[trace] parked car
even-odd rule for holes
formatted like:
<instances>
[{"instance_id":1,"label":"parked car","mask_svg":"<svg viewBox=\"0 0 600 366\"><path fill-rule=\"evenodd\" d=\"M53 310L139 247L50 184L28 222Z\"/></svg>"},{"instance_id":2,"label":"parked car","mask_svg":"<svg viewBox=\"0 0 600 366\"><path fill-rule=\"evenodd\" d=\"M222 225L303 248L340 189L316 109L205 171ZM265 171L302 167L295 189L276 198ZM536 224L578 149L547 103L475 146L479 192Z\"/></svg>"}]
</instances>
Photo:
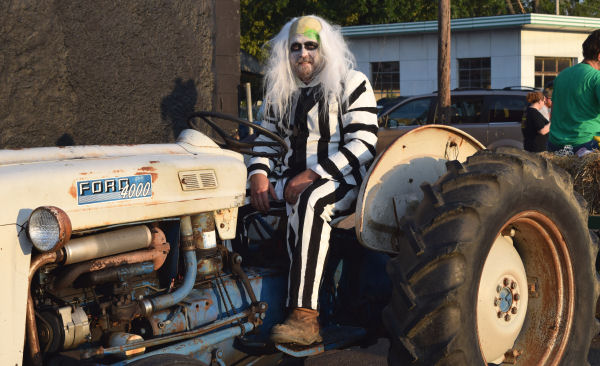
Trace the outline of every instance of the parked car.
<instances>
[{"instance_id":1,"label":"parked car","mask_svg":"<svg viewBox=\"0 0 600 366\"><path fill-rule=\"evenodd\" d=\"M409 98L411 97L409 96L399 96L395 97L390 97L382 98L377 101L378 116L383 114L387 112L391 107L395 106L400 103L400 102Z\"/></svg>"},{"instance_id":2,"label":"parked car","mask_svg":"<svg viewBox=\"0 0 600 366\"><path fill-rule=\"evenodd\" d=\"M521 127L522 120L528 104L526 99L527 93L532 92L534 88L509 87L502 89L452 90L451 95L451 120L450 125L466 132L491 149L497 146L504 146L523 147ZM416 96L403 100L381 112L378 117L380 126L378 146L380 152L394 140L408 131L421 125L436 123L437 92Z\"/></svg>"}]
</instances>

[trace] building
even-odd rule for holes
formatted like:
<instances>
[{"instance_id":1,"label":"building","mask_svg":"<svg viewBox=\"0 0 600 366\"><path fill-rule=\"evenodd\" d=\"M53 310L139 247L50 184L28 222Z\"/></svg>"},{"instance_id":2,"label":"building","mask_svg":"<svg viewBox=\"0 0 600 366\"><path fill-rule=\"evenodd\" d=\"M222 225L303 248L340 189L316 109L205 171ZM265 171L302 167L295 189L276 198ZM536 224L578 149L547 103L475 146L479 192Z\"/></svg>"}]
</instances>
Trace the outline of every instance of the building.
<instances>
[{"instance_id":1,"label":"building","mask_svg":"<svg viewBox=\"0 0 600 366\"><path fill-rule=\"evenodd\" d=\"M521 14L489 17L455 19L451 20L451 88L502 88L510 86L542 87L555 78L561 70L582 60L582 43L591 31L600 28L600 19L542 14ZM437 21L370 25L344 27L342 31L356 57L358 69L368 75L378 98L389 96L429 93L437 89L437 52L438 46Z\"/></svg>"}]
</instances>

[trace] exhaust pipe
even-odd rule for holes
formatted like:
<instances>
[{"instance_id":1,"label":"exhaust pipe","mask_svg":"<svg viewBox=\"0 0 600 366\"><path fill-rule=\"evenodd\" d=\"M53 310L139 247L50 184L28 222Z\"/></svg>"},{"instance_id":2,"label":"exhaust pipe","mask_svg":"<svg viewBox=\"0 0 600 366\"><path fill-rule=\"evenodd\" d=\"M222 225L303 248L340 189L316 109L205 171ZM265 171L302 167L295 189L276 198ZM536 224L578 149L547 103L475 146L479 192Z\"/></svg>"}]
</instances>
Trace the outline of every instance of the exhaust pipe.
<instances>
[{"instance_id":1,"label":"exhaust pipe","mask_svg":"<svg viewBox=\"0 0 600 366\"><path fill-rule=\"evenodd\" d=\"M149 228L145 225L135 226L74 239L67 243L64 247L66 258L64 265L71 264L131 251L148 247L152 241L152 235Z\"/></svg>"},{"instance_id":2,"label":"exhaust pipe","mask_svg":"<svg viewBox=\"0 0 600 366\"><path fill-rule=\"evenodd\" d=\"M151 235L151 244L149 249L130 252L92 260L74 265L54 284L54 289L59 290L67 287L84 273L96 271L107 268L130 264L152 261L154 265L154 270L159 269L163 264L170 249L170 245L166 242L166 238L163 232L158 228L153 228ZM146 239L146 234L151 232L146 226L118 230L110 234L126 231L124 230L135 229L126 233L129 240L136 241L134 245L124 245L126 248L120 247L122 241L119 239L109 245L104 245L96 246L96 243L106 243L105 238L118 238L113 235L107 236L101 240L94 238L88 240L80 244L85 250L79 248L69 251L65 250L66 253L75 253L74 258L85 258L95 252L100 255L104 255L109 251L102 248L108 248L112 252L118 249L120 253L126 250L131 250L132 246L145 245L147 248ZM101 250L92 250L91 248L100 249ZM109 234L109 233L97 234L100 235ZM80 253L86 253L85 256ZM73 257L70 262L73 263Z\"/></svg>"}]
</instances>

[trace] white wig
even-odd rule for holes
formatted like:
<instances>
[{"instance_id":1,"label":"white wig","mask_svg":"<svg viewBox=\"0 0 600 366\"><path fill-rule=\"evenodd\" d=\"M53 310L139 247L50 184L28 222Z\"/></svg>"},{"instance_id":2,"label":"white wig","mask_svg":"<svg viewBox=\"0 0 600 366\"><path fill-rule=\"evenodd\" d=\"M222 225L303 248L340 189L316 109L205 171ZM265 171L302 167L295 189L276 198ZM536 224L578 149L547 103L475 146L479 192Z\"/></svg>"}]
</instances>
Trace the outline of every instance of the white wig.
<instances>
[{"instance_id":1,"label":"white wig","mask_svg":"<svg viewBox=\"0 0 600 366\"><path fill-rule=\"evenodd\" d=\"M281 119L290 107L290 99L293 93L299 89L289 61L290 46L289 41L291 27L298 18L294 18L283 26L281 30L268 44L270 48L270 55L266 69L264 86L265 90L264 95L264 113L274 112L273 118ZM354 68L355 60L343 38L339 27L331 25L319 16L309 15L319 21L322 27L319 33L319 51L323 65L314 79L321 83L324 95L335 94L341 101L342 82L350 70Z\"/></svg>"}]
</instances>

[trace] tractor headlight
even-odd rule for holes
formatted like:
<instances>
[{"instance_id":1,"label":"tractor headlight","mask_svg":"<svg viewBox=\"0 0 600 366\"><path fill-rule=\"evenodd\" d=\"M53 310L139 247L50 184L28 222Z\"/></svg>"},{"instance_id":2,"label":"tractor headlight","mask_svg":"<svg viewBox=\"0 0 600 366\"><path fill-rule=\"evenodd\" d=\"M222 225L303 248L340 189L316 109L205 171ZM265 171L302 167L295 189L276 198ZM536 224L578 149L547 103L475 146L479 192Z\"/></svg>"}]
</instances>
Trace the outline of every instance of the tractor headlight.
<instances>
[{"instance_id":1,"label":"tractor headlight","mask_svg":"<svg viewBox=\"0 0 600 366\"><path fill-rule=\"evenodd\" d=\"M33 244L39 251L48 252L59 250L70 238L71 234L71 223L69 217L64 211L57 207L51 206L42 206L35 209L29 217L27 229L28 235Z\"/></svg>"}]
</instances>

